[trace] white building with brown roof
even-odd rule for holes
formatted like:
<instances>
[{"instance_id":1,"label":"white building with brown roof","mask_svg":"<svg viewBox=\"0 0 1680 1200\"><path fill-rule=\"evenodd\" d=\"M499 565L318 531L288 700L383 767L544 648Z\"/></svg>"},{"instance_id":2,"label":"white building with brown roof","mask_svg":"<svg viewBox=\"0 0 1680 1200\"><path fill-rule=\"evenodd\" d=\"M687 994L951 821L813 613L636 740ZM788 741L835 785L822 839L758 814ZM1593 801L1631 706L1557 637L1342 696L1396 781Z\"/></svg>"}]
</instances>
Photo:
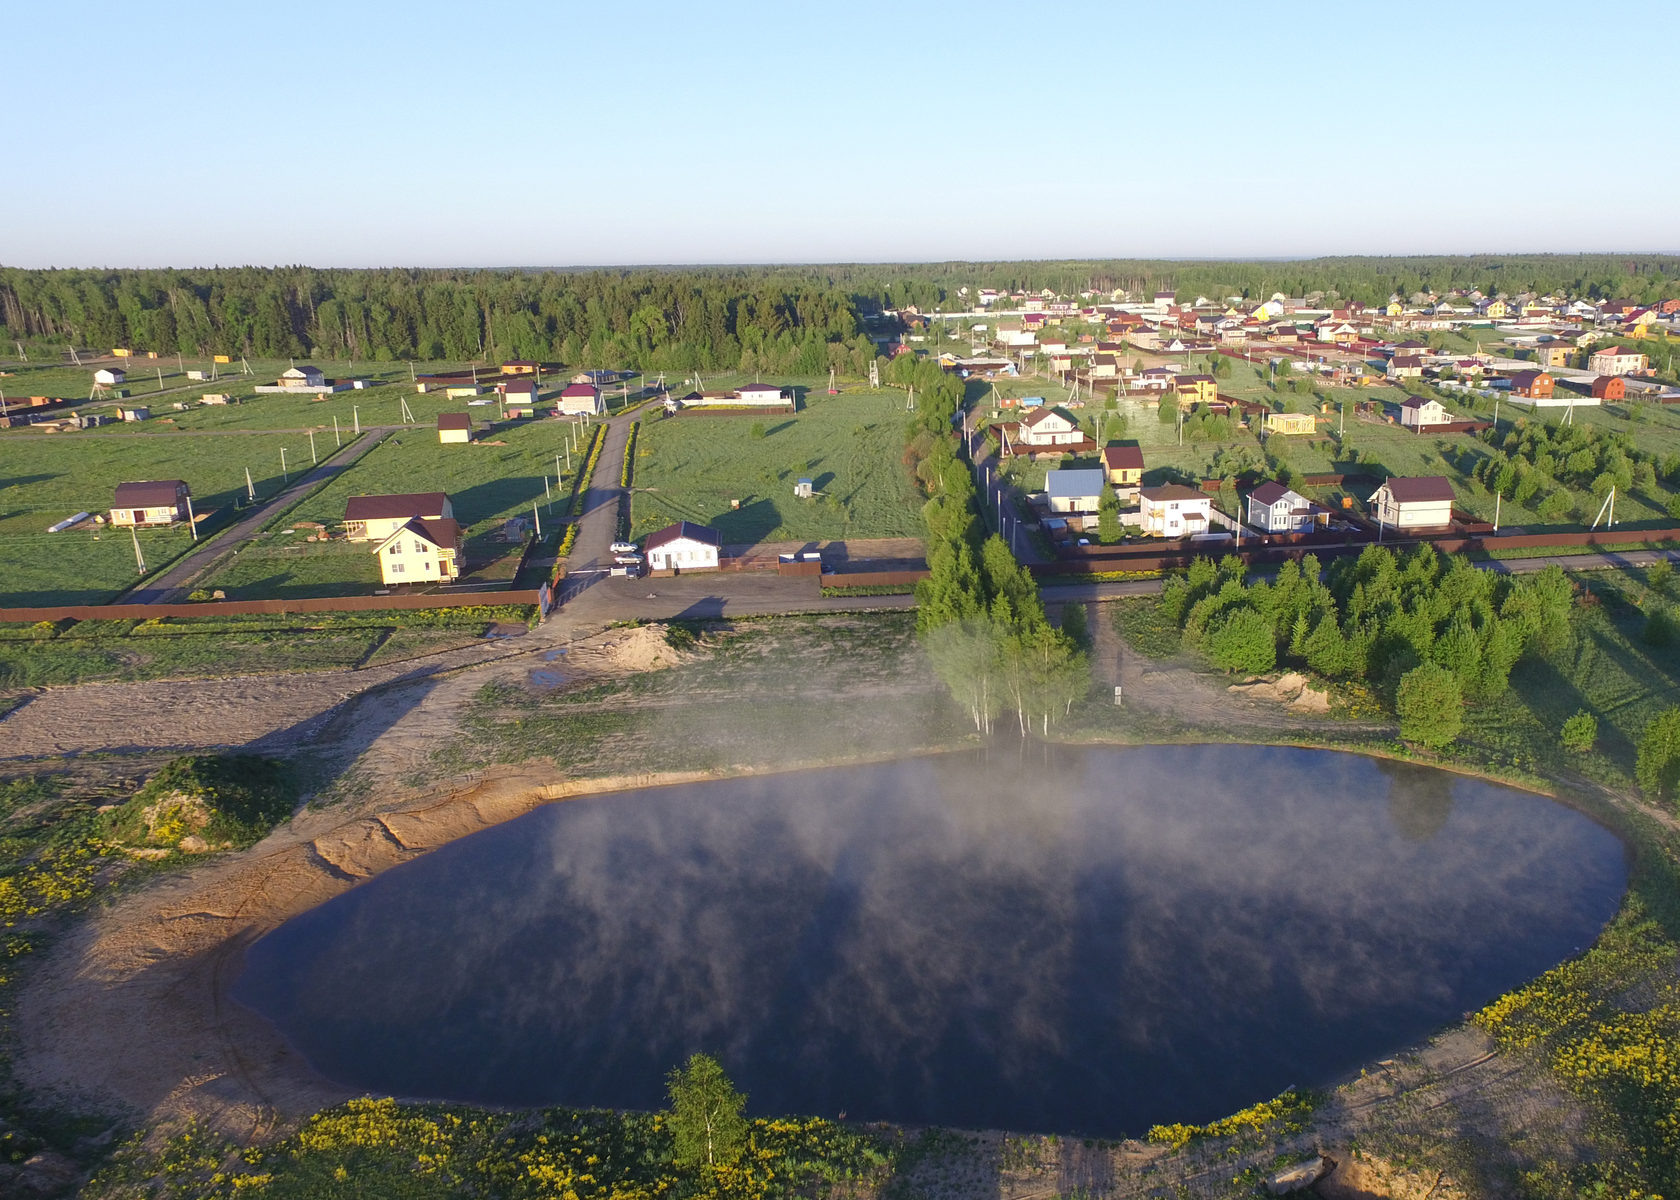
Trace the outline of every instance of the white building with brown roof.
<instances>
[{"instance_id":1,"label":"white building with brown roof","mask_svg":"<svg viewBox=\"0 0 1680 1200\"><path fill-rule=\"evenodd\" d=\"M449 582L459 577L460 535L458 524L451 518L414 518L407 520L387 536L375 550L380 565L382 582L386 585Z\"/></svg>"},{"instance_id":2,"label":"white building with brown roof","mask_svg":"<svg viewBox=\"0 0 1680 1200\"><path fill-rule=\"evenodd\" d=\"M189 519L190 503L190 489L183 480L164 480L160 481L128 482L119 484L115 490L109 519L113 526L138 526L166 524Z\"/></svg>"},{"instance_id":3,"label":"white building with brown roof","mask_svg":"<svg viewBox=\"0 0 1680 1200\"><path fill-rule=\"evenodd\" d=\"M354 496L348 499L345 516L347 537L351 540L373 540L382 542L412 519L435 521L452 520L454 515L449 497L443 492Z\"/></svg>"},{"instance_id":4,"label":"white building with brown roof","mask_svg":"<svg viewBox=\"0 0 1680 1200\"><path fill-rule=\"evenodd\" d=\"M1181 538L1207 532L1211 523L1212 497L1200 490L1181 485L1173 484L1141 489L1138 495L1140 522L1145 535L1167 538Z\"/></svg>"},{"instance_id":5,"label":"white building with brown roof","mask_svg":"<svg viewBox=\"0 0 1680 1200\"><path fill-rule=\"evenodd\" d=\"M643 548L649 570L655 572L683 573L697 571L713 571L719 568L720 536L715 529L685 521L680 521L650 534L644 541Z\"/></svg>"},{"instance_id":6,"label":"white building with brown roof","mask_svg":"<svg viewBox=\"0 0 1680 1200\"><path fill-rule=\"evenodd\" d=\"M1384 482L1370 498L1371 515L1383 526L1396 529L1443 528L1451 524L1455 495L1449 481L1443 476L1424 477L1393 477Z\"/></svg>"}]
</instances>

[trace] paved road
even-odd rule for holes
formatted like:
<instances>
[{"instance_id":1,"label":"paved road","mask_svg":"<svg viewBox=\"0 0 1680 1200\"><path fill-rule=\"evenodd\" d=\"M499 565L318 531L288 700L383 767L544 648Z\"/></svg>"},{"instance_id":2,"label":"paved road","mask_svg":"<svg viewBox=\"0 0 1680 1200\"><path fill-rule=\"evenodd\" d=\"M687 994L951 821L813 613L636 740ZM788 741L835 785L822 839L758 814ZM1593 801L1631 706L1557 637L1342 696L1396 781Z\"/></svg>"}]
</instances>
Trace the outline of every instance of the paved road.
<instances>
[{"instance_id":1,"label":"paved road","mask_svg":"<svg viewBox=\"0 0 1680 1200\"><path fill-rule=\"evenodd\" d=\"M344 471L401 426L379 426L366 429L363 436L338 450L312 470L240 519L232 526L187 555L162 572L147 579L114 602L151 604L169 602L185 589L216 560L252 537L273 514Z\"/></svg>"}]
</instances>

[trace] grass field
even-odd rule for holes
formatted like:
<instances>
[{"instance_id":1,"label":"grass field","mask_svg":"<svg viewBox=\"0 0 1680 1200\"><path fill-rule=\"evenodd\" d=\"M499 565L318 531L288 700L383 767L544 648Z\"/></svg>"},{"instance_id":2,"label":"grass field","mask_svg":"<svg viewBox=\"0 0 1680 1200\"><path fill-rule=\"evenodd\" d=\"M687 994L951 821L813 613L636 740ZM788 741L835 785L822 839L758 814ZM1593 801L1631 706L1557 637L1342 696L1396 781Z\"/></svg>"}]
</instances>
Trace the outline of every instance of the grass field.
<instances>
[{"instance_id":1,"label":"grass field","mask_svg":"<svg viewBox=\"0 0 1680 1200\"><path fill-rule=\"evenodd\" d=\"M632 525L635 539L680 518L717 527L725 544L824 539L921 536L918 495L902 463L906 417L904 391L847 387L839 397L826 395L826 381L805 391L804 405L796 415L683 416L644 423L636 454ZM804 501L793 497L794 483L808 476L822 495Z\"/></svg>"},{"instance_id":2,"label":"grass field","mask_svg":"<svg viewBox=\"0 0 1680 1200\"><path fill-rule=\"evenodd\" d=\"M245 491L245 468L249 467L260 500L281 489L280 450L286 448L295 479L300 439L283 434L244 434L221 437L101 437L31 433L0 440L0 606L103 602L138 581L132 536L125 530L81 529L48 535L48 526L81 511L100 513L109 509L114 488L123 481L184 478L193 490L195 513L203 519L201 529L218 527ZM184 528L140 531L137 537L150 569L155 570L190 547L191 535ZM307 442L301 446L301 466L308 468Z\"/></svg>"}]
</instances>

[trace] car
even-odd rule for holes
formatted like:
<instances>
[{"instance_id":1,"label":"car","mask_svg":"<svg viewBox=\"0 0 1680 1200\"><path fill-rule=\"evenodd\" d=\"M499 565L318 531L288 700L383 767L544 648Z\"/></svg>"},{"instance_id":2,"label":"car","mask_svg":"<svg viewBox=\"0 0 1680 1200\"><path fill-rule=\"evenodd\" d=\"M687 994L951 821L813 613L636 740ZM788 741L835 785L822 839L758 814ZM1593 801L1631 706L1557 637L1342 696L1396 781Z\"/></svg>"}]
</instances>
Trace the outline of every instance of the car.
<instances>
[{"instance_id":1,"label":"car","mask_svg":"<svg viewBox=\"0 0 1680 1200\"><path fill-rule=\"evenodd\" d=\"M612 544L610 548L611 552L616 555L623 554L635 554L639 551L639 547L637 543L620 541Z\"/></svg>"},{"instance_id":2,"label":"car","mask_svg":"<svg viewBox=\"0 0 1680 1200\"><path fill-rule=\"evenodd\" d=\"M637 554L616 554L614 560L617 565L640 566L644 562L643 557Z\"/></svg>"}]
</instances>

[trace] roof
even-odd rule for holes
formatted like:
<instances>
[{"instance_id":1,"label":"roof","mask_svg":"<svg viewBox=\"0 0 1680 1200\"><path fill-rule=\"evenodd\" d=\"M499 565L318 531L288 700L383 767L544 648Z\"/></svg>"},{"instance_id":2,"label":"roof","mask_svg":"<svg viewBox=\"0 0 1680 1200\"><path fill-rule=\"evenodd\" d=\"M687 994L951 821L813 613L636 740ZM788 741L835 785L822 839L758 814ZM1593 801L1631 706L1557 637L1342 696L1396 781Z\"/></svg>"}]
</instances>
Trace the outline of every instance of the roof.
<instances>
[{"instance_id":1,"label":"roof","mask_svg":"<svg viewBox=\"0 0 1680 1200\"><path fill-rule=\"evenodd\" d=\"M470 431L472 426L471 415L466 413L445 412L439 414L437 420L437 430L442 431L453 431L457 430Z\"/></svg>"},{"instance_id":2,"label":"roof","mask_svg":"<svg viewBox=\"0 0 1680 1200\"><path fill-rule=\"evenodd\" d=\"M182 480L162 480L160 481L126 482L118 485L114 493L112 507L122 509L159 508L173 508L177 503L179 492L187 486Z\"/></svg>"},{"instance_id":3,"label":"roof","mask_svg":"<svg viewBox=\"0 0 1680 1200\"><path fill-rule=\"evenodd\" d=\"M501 365L505 367L534 367L538 364L534 360L516 359L504 361Z\"/></svg>"},{"instance_id":4,"label":"roof","mask_svg":"<svg viewBox=\"0 0 1680 1200\"><path fill-rule=\"evenodd\" d=\"M1083 497L1101 494L1105 485L1104 471L1097 469L1061 469L1047 471L1045 489L1048 496L1063 498Z\"/></svg>"},{"instance_id":5,"label":"roof","mask_svg":"<svg viewBox=\"0 0 1680 1200\"><path fill-rule=\"evenodd\" d=\"M427 518L415 517L393 532L376 547L374 553L380 552L393 541L407 534L416 534L440 548L454 548L459 546L459 526L455 520L448 518Z\"/></svg>"},{"instance_id":6,"label":"roof","mask_svg":"<svg viewBox=\"0 0 1680 1200\"><path fill-rule=\"evenodd\" d=\"M1413 397L1401 403L1400 407L1404 409L1419 410L1430 404L1438 404L1440 403L1432 398L1424 397Z\"/></svg>"},{"instance_id":7,"label":"roof","mask_svg":"<svg viewBox=\"0 0 1680 1200\"><path fill-rule=\"evenodd\" d=\"M1254 487L1249 494L1250 501L1269 507L1291 496L1304 502L1305 499L1275 480L1268 480Z\"/></svg>"},{"instance_id":8,"label":"roof","mask_svg":"<svg viewBox=\"0 0 1680 1200\"><path fill-rule=\"evenodd\" d=\"M1524 370L1513 373L1510 377L1510 382L1513 387L1526 387L1531 386L1542 378L1551 378L1545 371Z\"/></svg>"},{"instance_id":9,"label":"roof","mask_svg":"<svg viewBox=\"0 0 1680 1200\"><path fill-rule=\"evenodd\" d=\"M740 387L736 389L738 393L755 392L775 392L779 395L782 390L780 386L772 384L760 383L752 383Z\"/></svg>"},{"instance_id":10,"label":"roof","mask_svg":"<svg viewBox=\"0 0 1680 1200\"><path fill-rule=\"evenodd\" d=\"M1396 477L1388 479L1383 485L1396 503L1430 502L1450 502L1456 498L1449 481L1443 476L1423 477Z\"/></svg>"},{"instance_id":11,"label":"roof","mask_svg":"<svg viewBox=\"0 0 1680 1200\"><path fill-rule=\"evenodd\" d=\"M688 540L715 547L720 545L720 537L717 531L711 528L686 521L680 521L663 528L648 536L644 542L644 550L651 550L679 540Z\"/></svg>"},{"instance_id":12,"label":"roof","mask_svg":"<svg viewBox=\"0 0 1680 1200\"><path fill-rule=\"evenodd\" d=\"M1140 470L1145 466L1141 448L1135 445L1119 445L1105 448L1102 453L1103 462L1110 470L1127 469L1136 469Z\"/></svg>"},{"instance_id":13,"label":"roof","mask_svg":"<svg viewBox=\"0 0 1680 1200\"><path fill-rule=\"evenodd\" d=\"M538 390L535 382L530 380L512 380L504 385L504 395L536 395Z\"/></svg>"},{"instance_id":14,"label":"roof","mask_svg":"<svg viewBox=\"0 0 1680 1200\"><path fill-rule=\"evenodd\" d=\"M412 517L441 516L449 498L442 492L354 496L347 500L345 517L346 521L358 521Z\"/></svg>"},{"instance_id":15,"label":"roof","mask_svg":"<svg viewBox=\"0 0 1680 1200\"><path fill-rule=\"evenodd\" d=\"M1054 415L1071 426L1076 424L1068 415L1053 407L1045 406L1037 409L1022 420L1021 424L1030 427L1034 427Z\"/></svg>"},{"instance_id":16,"label":"roof","mask_svg":"<svg viewBox=\"0 0 1680 1200\"><path fill-rule=\"evenodd\" d=\"M1617 345L1595 349L1592 353L1593 357L1602 356L1621 356L1630 352L1625 352L1621 346Z\"/></svg>"},{"instance_id":17,"label":"roof","mask_svg":"<svg viewBox=\"0 0 1680 1200\"><path fill-rule=\"evenodd\" d=\"M567 386L559 395L563 398L578 398L585 397L593 400L598 398L598 390L594 385L585 383L575 383Z\"/></svg>"},{"instance_id":18,"label":"roof","mask_svg":"<svg viewBox=\"0 0 1680 1200\"><path fill-rule=\"evenodd\" d=\"M1391 361L1395 368L1404 369L1421 368L1423 364L1421 356L1396 356Z\"/></svg>"},{"instance_id":19,"label":"roof","mask_svg":"<svg viewBox=\"0 0 1680 1200\"><path fill-rule=\"evenodd\" d=\"M1140 489L1140 497L1152 501L1186 500L1191 501L1211 501L1212 497L1197 489L1177 484Z\"/></svg>"}]
</instances>

